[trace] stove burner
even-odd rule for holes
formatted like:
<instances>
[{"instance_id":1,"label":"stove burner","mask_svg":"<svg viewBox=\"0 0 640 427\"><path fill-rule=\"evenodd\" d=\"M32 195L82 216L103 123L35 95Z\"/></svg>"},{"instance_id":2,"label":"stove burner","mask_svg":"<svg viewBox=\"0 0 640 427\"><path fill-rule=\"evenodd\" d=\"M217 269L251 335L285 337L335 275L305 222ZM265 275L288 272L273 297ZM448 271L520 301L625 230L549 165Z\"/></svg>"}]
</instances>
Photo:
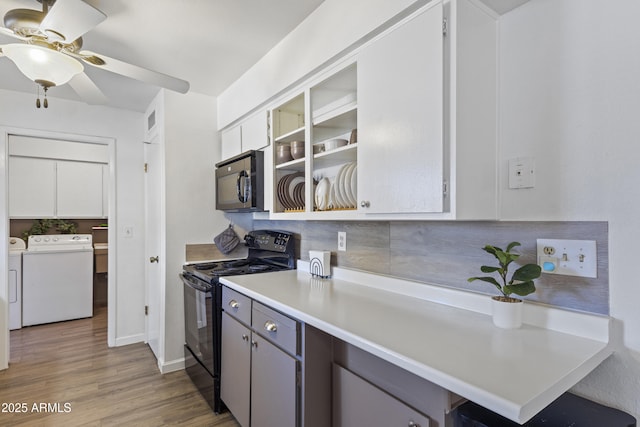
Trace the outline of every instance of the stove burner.
<instances>
[{"instance_id":1,"label":"stove burner","mask_svg":"<svg viewBox=\"0 0 640 427\"><path fill-rule=\"evenodd\" d=\"M240 267L222 267L220 268L216 268L212 270L212 274L220 276L221 275L231 275L245 271L244 270L244 269Z\"/></svg>"},{"instance_id":2,"label":"stove burner","mask_svg":"<svg viewBox=\"0 0 640 427\"><path fill-rule=\"evenodd\" d=\"M248 265L251 261L246 259L242 259L240 260L235 260L224 262L223 261L222 265L227 268L236 267L240 267Z\"/></svg>"},{"instance_id":3,"label":"stove burner","mask_svg":"<svg viewBox=\"0 0 640 427\"><path fill-rule=\"evenodd\" d=\"M264 271L272 269L272 267L268 265L262 264L258 264L254 265L250 265L248 268L250 272L257 272Z\"/></svg>"},{"instance_id":4,"label":"stove burner","mask_svg":"<svg viewBox=\"0 0 640 427\"><path fill-rule=\"evenodd\" d=\"M197 270L209 270L214 268L219 264L214 262L208 262L210 263L194 264L194 268Z\"/></svg>"}]
</instances>

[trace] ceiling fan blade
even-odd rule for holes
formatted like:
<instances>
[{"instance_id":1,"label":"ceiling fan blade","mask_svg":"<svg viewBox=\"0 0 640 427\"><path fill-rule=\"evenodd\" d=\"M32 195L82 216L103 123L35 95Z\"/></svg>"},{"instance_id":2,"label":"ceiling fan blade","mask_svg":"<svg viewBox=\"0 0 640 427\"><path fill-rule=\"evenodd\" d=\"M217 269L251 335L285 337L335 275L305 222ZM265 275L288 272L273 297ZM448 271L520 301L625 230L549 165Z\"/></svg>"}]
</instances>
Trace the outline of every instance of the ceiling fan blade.
<instances>
[{"instance_id":1,"label":"ceiling fan blade","mask_svg":"<svg viewBox=\"0 0 640 427\"><path fill-rule=\"evenodd\" d=\"M81 0L57 0L45 16L40 25L40 29L53 41L60 41L66 43L70 43L80 37L106 19L106 15L99 10Z\"/></svg>"},{"instance_id":2,"label":"ceiling fan blade","mask_svg":"<svg viewBox=\"0 0 640 427\"><path fill-rule=\"evenodd\" d=\"M85 73L79 73L72 78L69 82L69 84L76 93L87 103L93 105L102 105L107 103L108 99L104 94Z\"/></svg>"},{"instance_id":3,"label":"ceiling fan blade","mask_svg":"<svg viewBox=\"0 0 640 427\"><path fill-rule=\"evenodd\" d=\"M84 62L95 67L151 84L181 93L188 93L190 86L189 82L161 73L150 70L134 65L96 53L88 51L82 51L77 54Z\"/></svg>"}]
</instances>

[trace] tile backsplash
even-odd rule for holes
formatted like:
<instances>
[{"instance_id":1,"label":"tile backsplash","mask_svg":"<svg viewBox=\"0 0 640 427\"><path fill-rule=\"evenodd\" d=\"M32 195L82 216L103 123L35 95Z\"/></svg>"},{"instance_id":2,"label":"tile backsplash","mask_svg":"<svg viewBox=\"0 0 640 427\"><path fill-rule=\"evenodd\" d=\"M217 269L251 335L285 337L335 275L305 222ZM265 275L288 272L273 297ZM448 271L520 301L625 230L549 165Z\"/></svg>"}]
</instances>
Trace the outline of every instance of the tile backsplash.
<instances>
[{"instance_id":1,"label":"tile backsplash","mask_svg":"<svg viewBox=\"0 0 640 427\"><path fill-rule=\"evenodd\" d=\"M299 257L307 261L309 249L332 251L332 265L360 270L428 283L494 295L497 291L491 284L477 281L469 284L466 278L481 274L480 265L494 265L494 258L480 249L488 244L504 247L511 241L518 241L523 245L518 248L521 263L536 263L536 238L545 238L585 240L596 240L598 260L597 278L586 278L543 274L536 282L537 293L529 295L525 299L555 306L605 315L609 315L608 222L519 222L395 221L282 221L254 220L254 229L278 229L293 232L300 236ZM347 232L347 251L337 252L338 231Z\"/></svg>"}]
</instances>

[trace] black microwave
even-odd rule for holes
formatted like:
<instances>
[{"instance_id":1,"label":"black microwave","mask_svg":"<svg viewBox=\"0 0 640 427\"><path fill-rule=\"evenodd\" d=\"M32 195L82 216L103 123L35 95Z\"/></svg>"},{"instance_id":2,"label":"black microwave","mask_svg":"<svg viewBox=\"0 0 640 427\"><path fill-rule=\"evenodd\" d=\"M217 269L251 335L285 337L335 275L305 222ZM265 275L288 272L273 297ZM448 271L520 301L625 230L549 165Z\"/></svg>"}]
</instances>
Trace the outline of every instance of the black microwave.
<instances>
[{"instance_id":1,"label":"black microwave","mask_svg":"<svg viewBox=\"0 0 640 427\"><path fill-rule=\"evenodd\" d=\"M263 151L250 150L216 164L216 209L225 211L238 212L258 212L264 210L264 170Z\"/></svg>"}]
</instances>

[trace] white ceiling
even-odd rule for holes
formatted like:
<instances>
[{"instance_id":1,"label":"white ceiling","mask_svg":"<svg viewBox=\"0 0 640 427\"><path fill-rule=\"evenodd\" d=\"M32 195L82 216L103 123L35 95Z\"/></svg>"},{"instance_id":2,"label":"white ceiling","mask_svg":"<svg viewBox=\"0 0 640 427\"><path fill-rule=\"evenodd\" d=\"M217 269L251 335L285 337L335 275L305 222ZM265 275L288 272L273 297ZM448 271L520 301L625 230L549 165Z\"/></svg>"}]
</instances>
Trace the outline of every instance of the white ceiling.
<instances>
[{"instance_id":1,"label":"white ceiling","mask_svg":"<svg viewBox=\"0 0 640 427\"><path fill-rule=\"evenodd\" d=\"M249 68L321 4L322 0L84 0L106 13L107 19L83 37L85 49L185 80L191 84L191 91L214 96L219 94ZM86 65L85 72L108 97L110 106L143 112L158 91L156 87ZM21 74L10 60L0 57L0 88L31 93L36 97L37 86ZM0 5L0 17L13 8L40 9L42 4L35 0L1 0ZM67 85L50 89L50 105L56 97L79 100L79 96ZM0 36L0 44L17 42L10 37Z\"/></svg>"}]
</instances>

